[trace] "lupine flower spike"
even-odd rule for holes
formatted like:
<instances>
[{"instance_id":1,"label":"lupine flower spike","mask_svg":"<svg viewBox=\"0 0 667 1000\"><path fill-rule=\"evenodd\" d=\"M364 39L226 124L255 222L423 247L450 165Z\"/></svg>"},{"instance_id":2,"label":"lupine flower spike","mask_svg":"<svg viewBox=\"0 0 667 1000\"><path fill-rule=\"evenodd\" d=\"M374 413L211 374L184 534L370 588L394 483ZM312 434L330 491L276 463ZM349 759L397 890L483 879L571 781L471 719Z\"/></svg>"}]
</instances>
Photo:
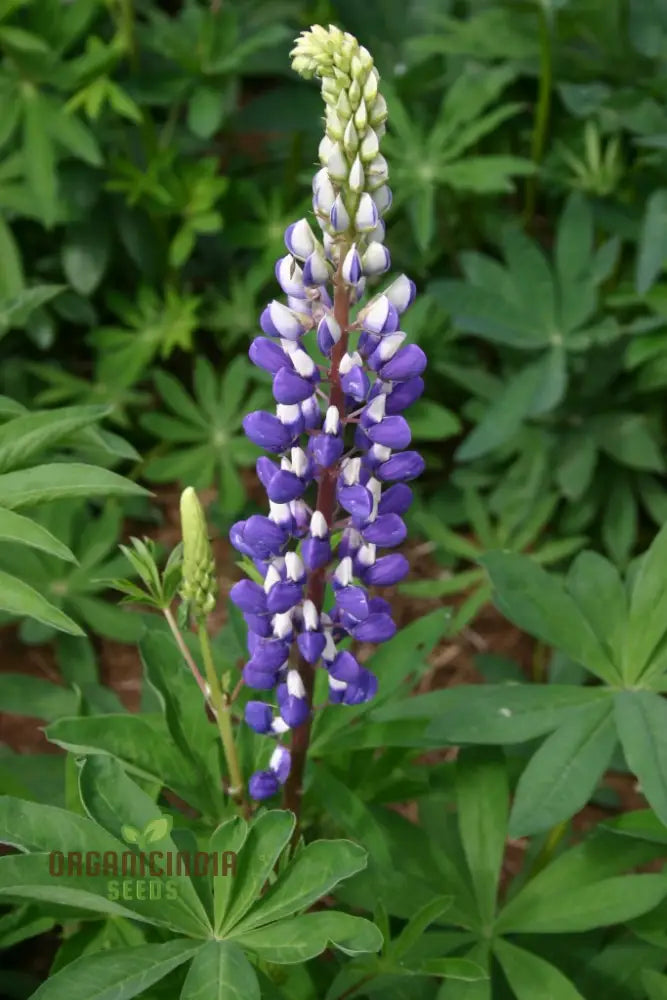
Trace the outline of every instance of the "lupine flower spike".
<instances>
[{"instance_id":1,"label":"lupine flower spike","mask_svg":"<svg viewBox=\"0 0 667 1000\"><path fill-rule=\"evenodd\" d=\"M350 651L337 648L345 637L374 644L390 639L396 631L389 603L368 588L394 585L408 573L407 560L394 550L407 535L402 517L413 497L407 482L422 473L423 459L409 448L411 434L403 413L422 393L426 355L400 331L400 319L415 297L415 284L403 274L361 306L367 282L390 269L383 216L391 204L387 164L379 149L388 113L371 55L354 37L334 27L315 26L300 35L293 50L293 69L305 78L319 77L326 110L325 133L318 150L321 166L313 180L313 223L302 217L286 228L286 255L277 262L275 274L286 301L272 300L259 318L263 335L255 338L248 353L254 364L272 373L276 412L252 412L243 420L247 437L279 459L259 458L256 471L269 496L268 516L252 516L232 526L231 539L235 547L254 561L264 584L245 579L234 586L230 595L244 615L249 631L245 683L266 696L247 703L245 720L253 729L279 742L266 769L252 776L249 788L253 799L270 798L287 782L287 805L298 802L309 730L315 668L327 671L330 701L351 705L373 698L379 681ZM326 581L334 593L333 606L323 607ZM308 351L316 345L327 364L316 364ZM335 532L340 539L334 551L331 541ZM281 743L291 734L290 750Z\"/></svg>"}]
</instances>

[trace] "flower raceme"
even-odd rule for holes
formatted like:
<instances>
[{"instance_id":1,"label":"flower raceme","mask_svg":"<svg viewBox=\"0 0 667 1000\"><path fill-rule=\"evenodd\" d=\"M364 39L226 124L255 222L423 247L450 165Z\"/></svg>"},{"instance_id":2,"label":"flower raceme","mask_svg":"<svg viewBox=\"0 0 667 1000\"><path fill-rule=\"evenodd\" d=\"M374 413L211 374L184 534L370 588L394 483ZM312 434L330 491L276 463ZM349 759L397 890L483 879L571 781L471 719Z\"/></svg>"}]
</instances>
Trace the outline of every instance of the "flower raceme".
<instances>
[{"instance_id":1,"label":"flower raceme","mask_svg":"<svg viewBox=\"0 0 667 1000\"><path fill-rule=\"evenodd\" d=\"M426 358L419 346L408 344L399 320L415 297L415 284L403 274L362 306L366 282L391 268L382 217L391 204L387 165L378 148L385 129L386 105L378 90L379 77L370 55L351 34L316 26L301 34L292 53L294 69L304 77L318 76L326 106L325 133L319 147L320 168L313 179L313 209L319 233L303 218L285 230L286 255L276 263L275 274L286 300L269 302L259 318L262 332L249 347L252 363L272 374L276 412L253 411L244 418L248 439L279 458L259 457L256 471L268 495L269 513L236 523L229 534L234 547L253 561L264 583L246 579L234 585L230 596L243 613L248 627L249 659L244 668L244 683L258 691L275 692L275 708L261 700L249 701L244 718L255 731L273 736L278 742L267 768L250 778L250 795L257 800L273 796L290 775L290 751L279 742L290 730L309 725L314 668L327 670L330 701L351 705L373 698L378 681L341 643L347 638L375 644L390 639L396 631L389 603L368 588L396 584L409 570L405 557L394 550L407 536L402 516L412 501L409 483L423 471L423 459L410 446L410 427L402 413L422 394ZM333 605L324 608L327 581L333 595ZM313 360L315 346L325 363Z\"/></svg>"}]
</instances>

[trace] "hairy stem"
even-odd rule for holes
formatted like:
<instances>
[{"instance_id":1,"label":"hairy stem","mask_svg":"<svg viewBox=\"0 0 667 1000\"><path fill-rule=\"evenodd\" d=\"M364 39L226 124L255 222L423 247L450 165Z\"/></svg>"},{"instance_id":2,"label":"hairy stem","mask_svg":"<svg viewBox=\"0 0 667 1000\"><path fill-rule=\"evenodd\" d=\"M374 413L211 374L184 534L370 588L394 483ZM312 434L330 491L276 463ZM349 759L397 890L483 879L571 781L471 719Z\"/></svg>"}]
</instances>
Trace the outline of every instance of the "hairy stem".
<instances>
[{"instance_id":1,"label":"hairy stem","mask_svg":"<svg viewBox=\"0 0 667 1000\"><path fill-rule=\"evenodd\" d=\"M163 608L163 613L181 653L204 697L206 704L210 704L209 694L206 687L206 684L197 666L184 641L181 633L170 609L168 608Z\"/></svg>"},{"instance_id":2,"label":"hairy stem","mask_svg":"<svg viewBox=\"0 0 667 1000\"><path fill-rule=\"evenodd\" d=\"M229 695L221 690L215 669L209 636L203 621L199 626L199 640L207 678L216 715L216 720L223 748L230 780L229 794L239 808L240 812L247 817L249 813L233 732Z\"/></svg>"},{"instance_id":3,"label":"hairy stem","mask_svg":"<svg viewBox=\"0 0 667 1000\"><path fill-rule=\"evenodd\" d=\"M340 379L340 363L347 350L349 323L349 292L342 279L340 265L334 281L334 316L341 330L341 338L332 350L331 363L328 374L330 389L328 404L337 408L342 420L345 415L345 396ZM311 732L312 714L306 723L294 730L291 747L291 771L285 786L284 805L298 817L294 837L298 838L304 773ZM339 469L339 462L323 471L318 487L316 508L325 518L327 525L331 530L336 508L336 485ZM322 610L326 585L326 566L309 573L307 585L307 598L311 600L320 614ZM309 706L312 706L316 669L301 658L299 664ZM345 248L341 247L340 260L344 260Z\"/></svg>"}]
</instances>

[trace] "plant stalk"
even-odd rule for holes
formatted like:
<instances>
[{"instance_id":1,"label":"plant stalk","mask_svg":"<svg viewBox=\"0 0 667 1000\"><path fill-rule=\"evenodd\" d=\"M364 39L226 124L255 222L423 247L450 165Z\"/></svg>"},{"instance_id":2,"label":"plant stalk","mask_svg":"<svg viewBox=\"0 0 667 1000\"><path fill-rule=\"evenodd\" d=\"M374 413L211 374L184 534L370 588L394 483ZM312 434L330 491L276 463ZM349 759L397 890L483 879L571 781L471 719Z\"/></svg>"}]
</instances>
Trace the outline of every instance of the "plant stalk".
<instances>
[{"instance_id":1,"label":"plant stalk","mask_svg":"<svg viewBox=\"0 0 667 1000\"><path fill-rule=\"evenodd\" d=\"M539 13L540 69L537 106L531 146L531 157L536 169L541 163L546 145L551 109L553 78L553 59L550 21L544 7L540 5ZM524 223L527 228L531 226L535 213L538 181L537 172L526 179L524 214Z\"/></svg>"},{"instance_id":2,"label":"plant stalk","mask_svg":"<svg viewBox=\"0 0 667 1000\"><path fill-rule=\"evenodd\" d=\"M229 696L221 690L215 669L209 636L204 623L200 621L198 635L208 684L227 765L230 781L228 793L239 808L241 814L247 818L249 814L248 804L245 798L244 787L233 732Z\"/></svg>"},{"instance_id":3,"label":"plant stalk","mask_svg":"<svg viewBox=\"0 0 667 1000\"><path fill-rule=\"evenodd\" d=\"M349 327L349 292L342 279L341 268L346 249L341 247L339 267L334 282L334 316L341 330L341 337L332 350L331 363L328 374L330 389L328 404L337 408L342 421L345 416L345 396L340 379L340 363L347 350ZM307 722L293 730L291 747L291 770L285 786L284 801L285 808L293 812L297 818L293 841L298 840L305 765L311 734L312 712ZM339 469L339 462L323 471L318 487L316 509L323 514L330 531L333 523L336 507L336 485ZM326 587L326 565L309 573L306 594L321 614ZM306 693L308 704L312 707L315 678L315 667L300 658L299 667Z\"/></svg>"}]
</instances>

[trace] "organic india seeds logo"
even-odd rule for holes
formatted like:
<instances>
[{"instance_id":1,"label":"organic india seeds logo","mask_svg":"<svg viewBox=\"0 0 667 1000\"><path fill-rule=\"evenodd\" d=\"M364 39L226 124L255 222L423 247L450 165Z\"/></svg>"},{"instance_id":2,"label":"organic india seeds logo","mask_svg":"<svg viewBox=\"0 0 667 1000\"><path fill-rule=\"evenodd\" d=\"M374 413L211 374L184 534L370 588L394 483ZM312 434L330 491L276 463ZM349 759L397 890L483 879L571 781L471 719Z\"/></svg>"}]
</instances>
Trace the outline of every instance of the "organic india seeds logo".
<instances>
[{"instance_id":1,"label":"organic india seeds logo","mask_svg":"<svg viewBox=\"0 0 667 1000\"><path fill-rule=\"evenodd\" d=\"M178 894L178 876L233 876L236 872L236 852L210 852L174 850L174 841L170 838L173 822L172 816L161 816L150 821L143 829L127 824L121 827L121 837L131 848L125 851L74 851L70 852L54 851L49 853L49 874L54 877L75 877L88 878L107 877L106 894L110 900L148 900L175 899ZM161 851L156 846L166 841Z\"/></svg>"}]
</instances>

